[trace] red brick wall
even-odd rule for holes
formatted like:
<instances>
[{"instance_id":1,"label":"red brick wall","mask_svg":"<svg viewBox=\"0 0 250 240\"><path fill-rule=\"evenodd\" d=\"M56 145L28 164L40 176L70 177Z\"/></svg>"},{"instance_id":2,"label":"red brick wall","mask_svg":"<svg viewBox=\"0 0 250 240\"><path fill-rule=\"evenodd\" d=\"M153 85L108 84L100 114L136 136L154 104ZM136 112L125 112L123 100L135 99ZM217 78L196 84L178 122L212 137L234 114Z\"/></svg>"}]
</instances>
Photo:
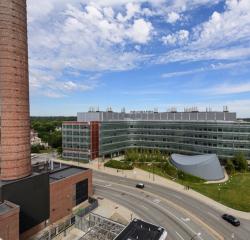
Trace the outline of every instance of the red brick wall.
<instances>
[{"instance_id":1,"label":"red brick wall","mask_svg":"<svg viewBox=\"0 0 250 240\"><path fill-rule=\"evenodd\" d=\"M0 73L0 88L1 104L0 108L1 124L1 143L0 147L1 163L1 179L6 180L12 180L21 178L31 174L30 143L30 127L29 104L29 85L28 62L27 28L26 0L1 0L0 3Z\"/></svg>"},{"instance_id":2,"label":"red brick wall","mask_svg":"<svg viewBox=\"0 0 250 240\"><path fill-rule=\"evenodd\" d=\"M96 158L99 157L99 122L94 121L90 123L90 127L91 139L91 150L90 148L91 152L91 160Z\"/></svg>"},{"instance_id":3,"label":"red brick wall","mask_svg":"<svg viewBox=\"0 0 250 240\"><path fill-rule=\"evenodd\" d=\"M88 170L83 172L67 178L54 182L53 181L50 185L50 223L53 223L59 220L64 217L69 215L72 213L72 209L74 206L73 193L74 195L74 186L76 183L88 178L88 192L89 196L93 196L92 179L92 170Z\"/></svg>"},{"instance_id":4,"label":"red brick wall","mask_svg":"<svg viewBox=\"0 0 250 240\"><path fill-rule=\"evenodd\" d=\"M45 228L46 226L45 222L40 223L39 225L37 225L34 227L26 231L20 235L20 239L23 240L29 239L29 238Z\"/></svg>"},{"instance_id":5,"label":"red brick wall","mask_svg":"<svg viewBox=\"0 0 250 240\"><path fill-rule=\"evenodd\" d=\"M7 212L3 214L0 214L0 238L4 240L19 240L19 207L11 203L7 203L9 204L14 207Z\"/></svg>"}]
</instances>

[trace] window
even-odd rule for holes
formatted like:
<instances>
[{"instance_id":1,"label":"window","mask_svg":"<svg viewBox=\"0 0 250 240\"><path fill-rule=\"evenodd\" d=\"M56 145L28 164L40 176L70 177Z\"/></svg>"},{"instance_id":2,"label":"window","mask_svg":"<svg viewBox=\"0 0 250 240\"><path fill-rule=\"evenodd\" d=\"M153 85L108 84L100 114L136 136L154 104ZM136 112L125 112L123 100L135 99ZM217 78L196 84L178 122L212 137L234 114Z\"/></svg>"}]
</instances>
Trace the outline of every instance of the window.
<instances>
[{"instance_id":1,"label":"window","mask_svg":"<svg viewBox=\"0 0 250 240\"><path fill-rule=\"evenodd\" d=\"M81 181L77 183L76 183L75 187L76 195L75 195L76 197L75 204L78 205L88 199L88 179L84 179L86 180Z\"/></svg>"}]
</instances>

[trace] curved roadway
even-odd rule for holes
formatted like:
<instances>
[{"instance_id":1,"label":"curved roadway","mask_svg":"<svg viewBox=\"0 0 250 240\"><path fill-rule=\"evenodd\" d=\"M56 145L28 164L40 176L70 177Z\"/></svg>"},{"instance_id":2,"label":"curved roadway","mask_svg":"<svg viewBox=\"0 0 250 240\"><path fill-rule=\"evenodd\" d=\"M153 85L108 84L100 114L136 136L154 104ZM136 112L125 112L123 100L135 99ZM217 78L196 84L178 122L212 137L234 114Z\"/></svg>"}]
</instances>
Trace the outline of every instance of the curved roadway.
<instances>
[{"instance_id":1,"label":"curved roadway","mask_svg":"<svg viewBox=\"0 0 250 240\"><path fill-rule=\"evenodd\" d=\"M179 240L194 239L198 240L223 239L250 240L250 221L241 219L241 227L235 227L221 219L222 212L209 206L202 202L190 197L185 194L166 187L146 182L143 190L135 188L137 181L132 179L124 178L95 171L94 172L93 176L94 182L95 194L107 198L124 206L136 214L144 220L162 226L167 229L169 238L167 239Z\"/></svg>"}]
</instances>

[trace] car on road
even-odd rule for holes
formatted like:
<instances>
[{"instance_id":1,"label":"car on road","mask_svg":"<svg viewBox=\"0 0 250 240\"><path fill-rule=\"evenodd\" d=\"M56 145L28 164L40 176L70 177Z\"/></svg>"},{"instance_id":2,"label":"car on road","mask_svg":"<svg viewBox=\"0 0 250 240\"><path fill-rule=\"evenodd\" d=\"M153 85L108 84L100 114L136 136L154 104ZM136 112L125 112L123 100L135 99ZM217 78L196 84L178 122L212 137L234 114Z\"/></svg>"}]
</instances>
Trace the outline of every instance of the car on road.
<instances>
[{"instance_id":1,"label":"car on road","mask_svg":"<svg viewBox=\"0 0 250 240\"><path fill-rule=\"evenodd\" d=\"M137 188L143 189L144 188L144 184L142 183L137 183L136 185L136 189Z\"/></svg>"},{"instance_id":2,"label":"car on road","mask_svg":"<svg viewBox=\"0 0 250 240\"><path fill-rule=\"evenodd\" d=\"M227 214L223 214L222 217L223 219L235 226L240 226L240 222L239 219L238 219L235 217L231 215Z\"/></svg>"}]
</instances>

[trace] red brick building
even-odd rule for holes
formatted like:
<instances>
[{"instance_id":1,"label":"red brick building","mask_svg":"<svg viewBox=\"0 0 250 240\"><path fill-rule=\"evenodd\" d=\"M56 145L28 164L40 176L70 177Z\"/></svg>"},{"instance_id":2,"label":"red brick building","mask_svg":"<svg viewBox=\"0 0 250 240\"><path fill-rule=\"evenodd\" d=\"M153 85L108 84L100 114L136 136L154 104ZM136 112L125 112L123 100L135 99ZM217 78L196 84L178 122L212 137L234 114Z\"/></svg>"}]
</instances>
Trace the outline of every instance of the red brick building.
<instances>
[{"instance_id":1,"label":"red brick building","mask_svg":"<svg viewBox=\"0 0 250 240\"><path fill-rule=\"evenodd\" d=\"M19 206L7 201L0 203L0 238L4 240L18 240L19 238L19 210L20 212Z\"/></svg>"},{"instance_id":2,"label":"red brick building","mask_svg":"<svg viewBox=\"0 0 250 240\"><path fill-rule=\"evenodd\" d=\"M93 195L92 178L92 170L83 168L66 165L62 165L55 163L53 165L54 170L50 172L49 177L49 219L47 219L49 224L53 224L63 218L72 214L72 208L85 201L89 198L88 197ZM46 226L46 221L43 222L35 226L21 234L21 239L26 239L45 228ZM80 193L78 192L80 188Z\"/></svg>"}]
</instances>

